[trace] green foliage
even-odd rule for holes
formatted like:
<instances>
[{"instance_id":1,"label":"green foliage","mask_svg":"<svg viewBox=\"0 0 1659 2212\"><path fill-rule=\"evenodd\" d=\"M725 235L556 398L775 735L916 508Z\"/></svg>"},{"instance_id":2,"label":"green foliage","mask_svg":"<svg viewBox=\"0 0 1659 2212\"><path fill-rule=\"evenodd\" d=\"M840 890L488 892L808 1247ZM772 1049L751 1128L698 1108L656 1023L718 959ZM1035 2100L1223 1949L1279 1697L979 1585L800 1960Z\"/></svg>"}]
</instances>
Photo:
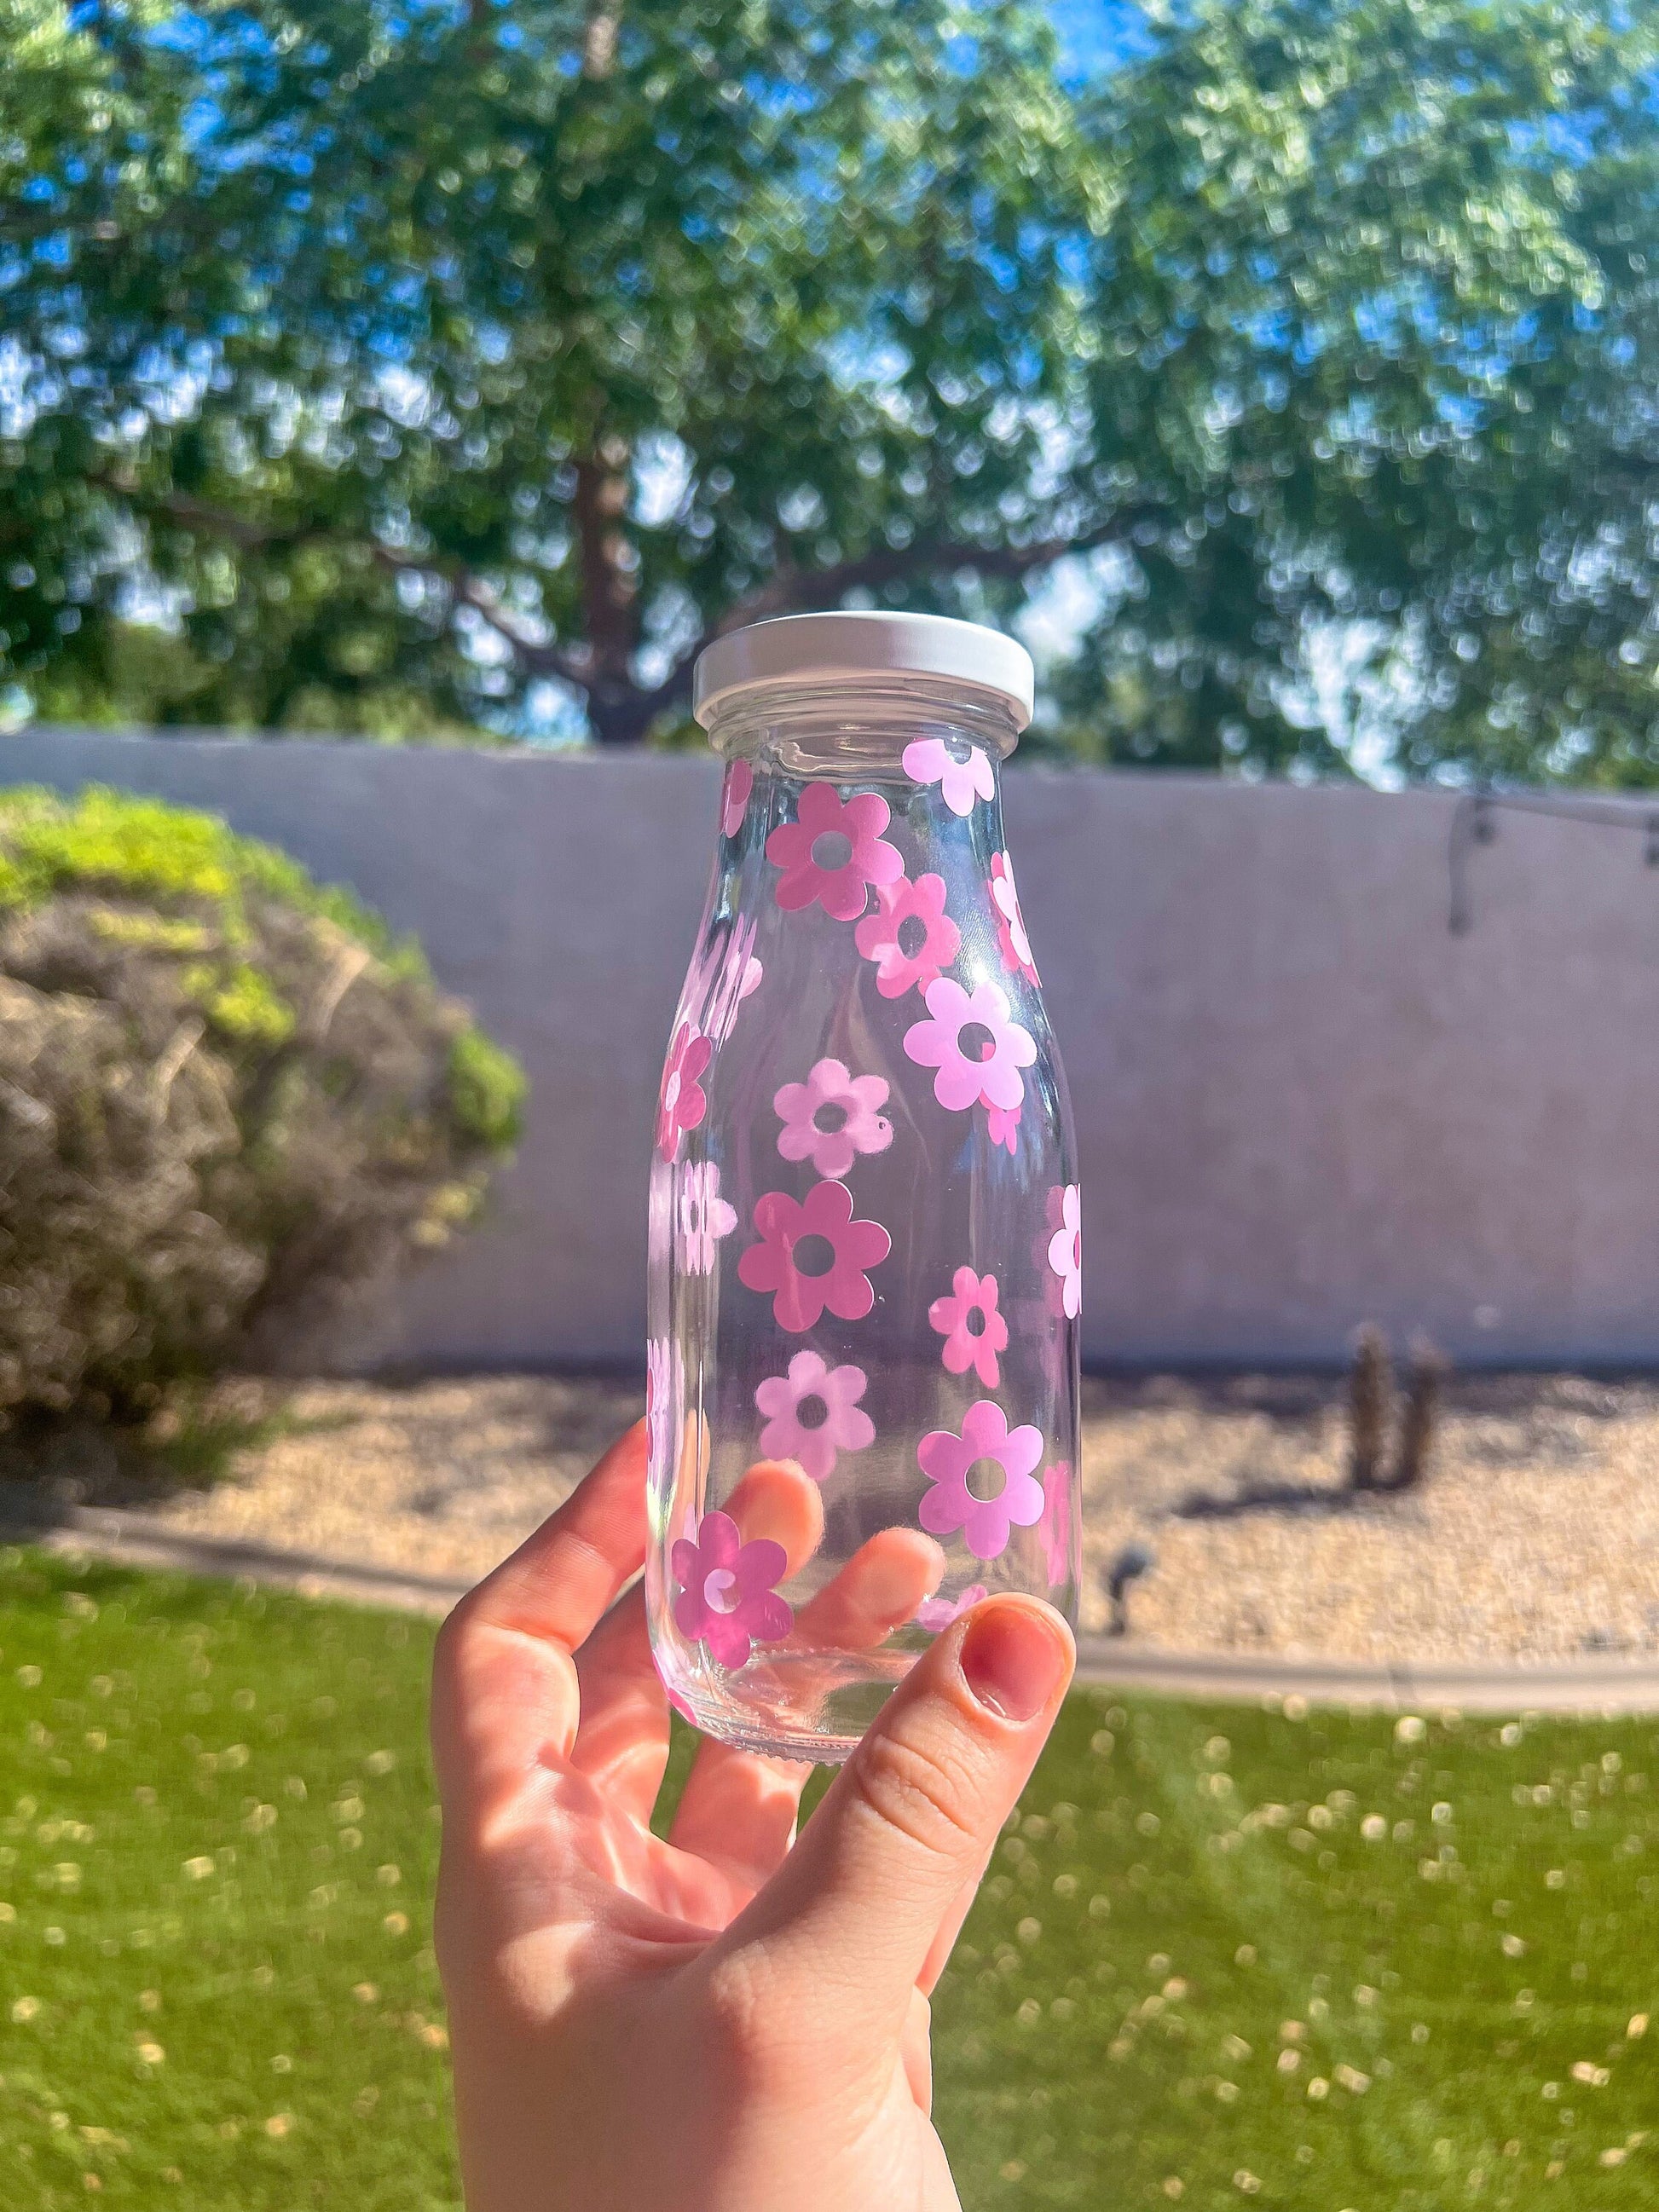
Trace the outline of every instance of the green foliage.
<instances>
[{"instance_id":1,"label":"green foliage","mask_svg":"<svg viewBox=\"0 0 1659 2212\"><path fill-rule=\"evenodd\" d=\"M434 986L418 947L399 940L344 890L317 886L288 855L234 835L218 819L94 788L70 804L40 789L0 794L0 1407L144 1408L171 1382L241 1360L291 1356L413 1253L443 1243L477 1211L493 1164L516 1139L525 1093L523 1075Z\"/></svg>"},{"instance_id":2,"label":"green foliage","mask_svg":"<svg viewBox=\"0 0 1659 2212\"><path fill-rule=\"evenodd\" d=\"M521 1133L523 1111L528 1091L527 1081L514 1060L478 1030L469 1028L455 1038L450 1049L449 1083L453 1109L460 1126L480 1142L497 1151L514 1146Z\"/></svg>"},{"instance_id":3,"label":"green foliage","mask_svg":"<svg viewBox=\"0 0 1659 2212\"><path fill-rule=\"evenodd\" d=\"M1158 765L1345 771L1353 752L1396 770L1641 783L1659 775L1651 539L1659 149L1650 99L1659 24L1618 0L1158 0L1134 57L1082 87L1060 82L1046 10L1032 0L497 0L489 7L254 0L232 12L144 5L73 14L58 0L0 0L0 30L21 62L0 82L0 270L10 349L0 422L0 668L42 712L410 737L520 727L551 690L580 698L596 736L617 741L681 725L696 647L731 619L860 599L1011 619L1060 551L1100 562L1107 612L1053 682L1048 747ZM1314 702L1334 636L1350 664ZM176 635L135 622L168 607Z\"/></svg>"},{"instance_id":4,"label":"green foliage","mask_svg":"<svg viewBox=\"0 0 1659 2212\"><path fill-rule=\"evenodd\" d=\"M1087 1692L1073 1695L994 1863L934 2002L935 2107L968 2212L1143 2203L1261 2204L1417 2212L1464 2201L1519 2207L1563 2199L1632 2212L1654 2199L1645 2039L1626 2031L1657 2011L1650 1894L1658 1747L1653 1722L1434 1720L1401 1734L1392 1716L1279 1713ZM0 1554L1 1960L7 1996L0 2146L16 2212L81 2201L91 2172L115 2200L149 2209L196 2202L287 2212L319 2176L366 2212L452 2212L458 2203L429 1919L438 1836L423 1729L432 1629L356 1610L14 1553ZM684 1776L691 1737L678 1728L660 1826Z\"/></svg>"},{"instance_id":5,"label":"green foliage","mask_svg":"<svg viewBox=\"0 0 1659 2212\"><path fill-rule=\"evenodd\" d=\"M440 1990L431 1948L430 1898L440 1838L423 1725L429 1626L266 1594L83 1566L14 1551L0 1555L0 1731L7 1746L0 1790L1 2156L9 2212L86 2202L93 2175L109 2203L147 2208L234 2203L243 2212L290 2212L325 2180L330 2201L373 2212L458 2212Z\"/></svg>"}]
</instances>

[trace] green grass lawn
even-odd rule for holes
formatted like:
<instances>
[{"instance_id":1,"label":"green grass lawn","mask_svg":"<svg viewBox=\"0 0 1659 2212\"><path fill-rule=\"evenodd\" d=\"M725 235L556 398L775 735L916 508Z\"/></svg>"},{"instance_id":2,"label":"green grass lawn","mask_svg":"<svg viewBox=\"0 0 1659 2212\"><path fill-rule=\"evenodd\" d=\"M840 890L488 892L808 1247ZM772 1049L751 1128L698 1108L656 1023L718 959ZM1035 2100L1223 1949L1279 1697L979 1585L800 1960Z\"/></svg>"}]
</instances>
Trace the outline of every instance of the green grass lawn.
<instances>
[{"instance_id":1,"label":"green grass lawn","mask_svg":"<svg viewBox=\"0 0 1659 2212\"><path fill-rule=\"evenodd\" d=\"M1422 2212L1462 2205L1659 2206L1659 1945L1650 1934L1650 1853L1659 1846L1659 1725L1388 1719L1081 1695L1073 1698L968 1929L937 2003L938 2107L968 2207L1275 2205L1316 2212ZM4 1553L0 1569L0 2206L20 2212L104 2200L201 2212L434 2212L459 2203L447 2117L441 2011L427 1916L439 1834L422 1733L430 1627L368 1611Z\"/></svg>"}]
</instances>

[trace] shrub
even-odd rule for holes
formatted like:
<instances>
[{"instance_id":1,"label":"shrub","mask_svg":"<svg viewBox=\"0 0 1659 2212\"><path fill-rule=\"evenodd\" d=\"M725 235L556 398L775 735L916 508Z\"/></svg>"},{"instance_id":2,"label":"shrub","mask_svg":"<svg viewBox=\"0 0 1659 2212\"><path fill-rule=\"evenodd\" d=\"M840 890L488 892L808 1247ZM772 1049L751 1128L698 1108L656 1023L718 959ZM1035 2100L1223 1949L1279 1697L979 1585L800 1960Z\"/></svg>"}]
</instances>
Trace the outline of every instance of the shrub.
<instances>
[{"instance_id":1,"label":"shrub","mask_svg":"<svg viewBox=\"0 0 1659 2212\"><path fill-rule=\"evenodd\" d=\"M237 1363L291 1364L411 1254L441 1246L477 1211L490 1169L515 1139L526 1086L520 1071L434 984L421 953L343 890L318 886L294 860L206 816L95 788L72 802L27 788L0 794L0 1419L21 1406L137 1412L155 1404L170 1382Z\"/></svg>"}]
</instances>

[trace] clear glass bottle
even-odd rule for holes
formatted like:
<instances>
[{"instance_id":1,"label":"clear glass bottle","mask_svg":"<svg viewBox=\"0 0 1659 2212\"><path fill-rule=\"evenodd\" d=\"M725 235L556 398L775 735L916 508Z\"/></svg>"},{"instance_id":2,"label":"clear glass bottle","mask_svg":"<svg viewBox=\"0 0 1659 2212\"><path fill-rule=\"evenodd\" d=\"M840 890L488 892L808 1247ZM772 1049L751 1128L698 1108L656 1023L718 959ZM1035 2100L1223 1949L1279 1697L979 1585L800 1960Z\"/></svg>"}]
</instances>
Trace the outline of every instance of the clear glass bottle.
<instances>
[{"instance_id":1,"label":"clear glass bottle","mask_svg":"<svg viewBox=\"0 0 1659 2212\"><path fill-rule=\"evenodd\" d=\"M709 1734L793 1759L840 1761L930 1638L984 1593L1035 1591L1074 1618L1078 1572L1079 1209L1070 1109L1004 838L998 772L1031 712L1031 664L1021 647L992 630L930 616L833 614L784 618L722 638L698 664L696 714L727 763L713 881L664 1066L650 1187L648 1397L651 1528L647 1595L655 1659L678 1709Z\"/></svg>"}]
</instances>

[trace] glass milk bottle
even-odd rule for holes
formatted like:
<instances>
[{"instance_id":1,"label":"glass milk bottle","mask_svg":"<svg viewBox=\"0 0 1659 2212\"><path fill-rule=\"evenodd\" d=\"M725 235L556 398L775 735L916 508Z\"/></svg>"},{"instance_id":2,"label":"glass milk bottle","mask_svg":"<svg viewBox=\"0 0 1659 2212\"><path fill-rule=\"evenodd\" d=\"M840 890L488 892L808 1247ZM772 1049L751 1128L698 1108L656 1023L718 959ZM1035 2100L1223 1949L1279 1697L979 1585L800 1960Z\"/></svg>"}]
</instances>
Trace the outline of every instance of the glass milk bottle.
<instances>
[{"instance_id":1,"label":"glass milk bottle","mask_svg":"<svg viewBox=\"0 0 1659 2212\"><path fill-rule=\"evenodd\" d=\"M1004 836L998 775L1031 713L1032 664L1017 642L982 627L926 615L835 612L775 620L719 639L697 664L695 712L726 763L711 888L670 1040L659 1102L649 1200L650 1625L656 1661L678 1710L717 1737L799 1759L841 1760L930 1638L988 1592L1036 1592L1074 1619L1078 1569L1079 1195L1069 1105Z\"/></svg>"}]
</instances>

